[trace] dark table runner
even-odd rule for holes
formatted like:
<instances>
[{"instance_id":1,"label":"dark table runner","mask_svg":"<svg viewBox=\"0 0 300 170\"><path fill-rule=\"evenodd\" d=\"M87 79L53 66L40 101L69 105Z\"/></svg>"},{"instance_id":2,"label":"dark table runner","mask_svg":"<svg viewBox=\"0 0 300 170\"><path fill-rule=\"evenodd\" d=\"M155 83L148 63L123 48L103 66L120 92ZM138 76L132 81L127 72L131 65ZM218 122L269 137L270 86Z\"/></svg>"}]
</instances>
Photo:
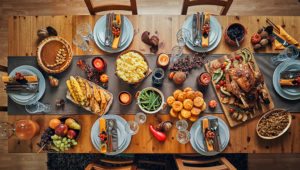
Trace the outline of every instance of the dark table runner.
<instances>
[{"instance_id":1,"label":"dark table runner","mask_svg":"<svg viewBox=\"0 0 300 170\"><path fill-rule=\"evenodd\" d=\"M36 57L30 56L23 57L17 56L8 57L8 72L10 72L16 67L22 65L30 65L39 69L45 77L46 81L46 91L40 101L43 103L48 103L52 105L52 110L49 114L93 114L79 107L75 104L67 100L64 109L60 108L58 110L55 106L56 99L64 98L68 89L65 82L71 76L80 76L86 78L86 73L76 65L78 59L82 59L86 61L86 63L90 64L92 59L96 56L101 56L107 61L107 67L106 74L108 74L110 78L108 86L108 90L113 93L114 97L113 103L108 114L135 114L140 111L141 111L136 104L136 99L128 106L123 106L119 104L117 98L120 91L129 91L134 96L137 90L141 90L146 87L152 86L152 74L142 82L138 88L134 88L131 86L120 81L114 73L115 69L115 61L117 54L112 54L110 55L94 55L74 56L70 66L67 70L60 74L55 75L60 81L59 87L51 87L49 83L48 74L41 69L37 64ZM266 83L275 105L278 108L285 108L293 112L300 112L299 100L295 101L286 100L278 95L275 91L272 84L272 78L275 67L269 62L269 58L276 54L264 53L257 53L255 56L257 62L264 76ZM168 79L168 73L166 71L163 86L159 88L163 92L165 99L172 94L174 90L178 88L191 87L197 89L196 79L199 74L205 70L204 66L202 67L191 71L182 87L177 87L173 82ZM212 99L216 99L218 103L217 107L213 110L208 108L203 112L210 113L223 113L222 109L211 84L204 94L204 98L207 103ZM17 104L9 98L8 101L8 114L11 115L28 114L25 110L23 106ZM150 54L146 55L151 69L153 70L156 66L156 55ZM212 54L208 56L209 61L224 55L216 54ZM165 110L158 113L168 113L169 109Z\"/></svg>"}]
</instances>

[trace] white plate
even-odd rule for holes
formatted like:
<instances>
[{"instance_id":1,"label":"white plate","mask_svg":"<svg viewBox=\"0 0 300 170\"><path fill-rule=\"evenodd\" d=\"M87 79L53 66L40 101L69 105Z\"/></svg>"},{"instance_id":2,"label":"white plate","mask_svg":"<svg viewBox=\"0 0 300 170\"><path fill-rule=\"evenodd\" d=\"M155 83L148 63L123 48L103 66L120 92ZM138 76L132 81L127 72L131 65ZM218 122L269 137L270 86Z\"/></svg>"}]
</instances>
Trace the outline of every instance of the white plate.
<instances>
[{"instance_id":1,"label":"white plate","mask_svg":"<svg viewBox=\"0 0 300 170\"><path fill-rule=\"evenodd\" d=\"M100 49L106 52L111 53L115 53L120 52L126 49L131 43L133 39L134 34L134 30L132 25L128 18L124 16L124 22L126 29L126 33L124 28L123 34L127 34L128 36L127 40L125 41L124 45L120 45L122 46L116 49L113 49L102 44L98 38L98 34L99 30L105 31L105 24L103 25L99 25L98 23L103 17L100 18L97 22L94 28L94 36L95 42Z\"/></svg>"},{"instance_id":2,"label":"white plate","mask_svg":"<svg viewBox=\"0 0 300 170\"><path fill-rule=\"evenodd\" d=\"M222 30L221 26L218 21L215 17L211 16L210 18L211 24L214 28L211 28L212 32L211 34L215 33L215 36L211 35L209 38L209 47L194 47L192 43L189 41L186 42L187 47L193 51L200 52L207 52L211 51L217 47L221 40L222 36ZM185 22L183 26L185 28L189 28L190 31L192 28L188 26L189 24L190 23L186 21L193 16L190 16ZM216 37L216 40L213 41L213 38ZM211 36L212 38L212 39L210 38Z\"/></svg>"},{"instance_id":3,"label":"white plate","mask_svg":"<svg viewBox=\"0 0 300 170\"><path fill-rule=\"evenodd\" d=\"M127 124L126 120L121 117L117 115L103 115L102 118L107 119L116 119L117 124L118 142L118 148L116 152L105 153L105 154L110 155L115 155L121 153L129 146L131 139L131 135L128 134L125 130L126 124ZM94 146L99 152L101 152L100 145L101 145L100 140L98 136L100 134L99 127L99 119L97 119L94 124L91 130L91 139Z\"/></svg>"},{"instance_id":4,"label":"white plate","mask_svg":"<svg viewBox=\"0 0 300 170\"><path fill-rule=\"evenodd\" d=\"M35 103L42 97L45 91L46 87L46 85L44 77L40 71L34 67L32 66L27 65L24 65L20 66L11 71L12 72L8 75L11 76L15 76L15 72L19 72L21 70L27 70L27 71L32 73L38 77L39 83L39 92L33 95L33 97L28 98L28 97L24 97L29 99L26 100L23 100L22 95L20 94L8 94L9 97L15 102L21 105L27 105ZM26 94L24 95L26 96ZM32 95L31 93L30 95Z\"/></svg>"},{"instance_id":5,"label":"white plate","mask_svg":"<svg viewBox=\"0 0 300 170\"><path fill-rule=\"evenodd\" d=\"M228 127L227 126L223 120L217 117L213 116L204 116L197 120L192 126L190 131L191 135L191 137L190 142L193 148L199 153L203 155L209 156L213 156L218 154L222 152L227 146L228 145L230 136ZM220 150L220 152L207 152L204 150L203 137L201 130L201 123L204 118L212 119L214 118L218 118L219 126L219 133L222 147Z\"/></svg>"},{"instance_id":6,"label":"white plate","mask_svg":"<svg viewBox=\"0 0 300 170\"><path fill-rule=\"evenodd\" d=\"M278 65L273 74L273 85L276 92L282 97L289 100L296 100L300 99L300 87L284 88L282 88L279 82L280 80L280 73L284 71L293 70L300 70L300 60L296 60L292 59L290 60L288 60Z\"/></svg>"}]
</instances>

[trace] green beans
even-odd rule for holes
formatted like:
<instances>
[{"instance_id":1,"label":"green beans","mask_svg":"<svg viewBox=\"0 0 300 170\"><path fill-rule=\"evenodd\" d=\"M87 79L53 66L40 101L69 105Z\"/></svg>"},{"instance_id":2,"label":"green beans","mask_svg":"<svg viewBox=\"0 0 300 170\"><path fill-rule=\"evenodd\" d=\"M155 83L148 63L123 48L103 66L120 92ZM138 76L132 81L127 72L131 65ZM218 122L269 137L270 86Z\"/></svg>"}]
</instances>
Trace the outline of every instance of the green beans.
<instances>
[{"instance_id":1,"label":"green beans","mask_svg":"<svg viewBox=\"0 0 300 170\"><path fill-rule=\"evenodd\" d=\"M140 93L139 98L139 102L136 104L138 104L144 109L148 111L154 111L158 109L161 105L162 101L161 97L159 93L153 90L149 89L150 90L144 90Z\"/></svg>"}]
</instances>

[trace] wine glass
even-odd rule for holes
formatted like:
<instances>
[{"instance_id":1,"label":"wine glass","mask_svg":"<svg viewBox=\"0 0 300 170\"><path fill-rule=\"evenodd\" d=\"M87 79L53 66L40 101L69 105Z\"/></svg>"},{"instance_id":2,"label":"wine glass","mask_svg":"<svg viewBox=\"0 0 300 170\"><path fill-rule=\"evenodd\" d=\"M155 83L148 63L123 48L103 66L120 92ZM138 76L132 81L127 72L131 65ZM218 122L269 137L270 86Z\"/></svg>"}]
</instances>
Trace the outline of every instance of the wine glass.
<instances>
[{"instance_id":1,"label":"wine glass","mask_svg":"<svg viewBox=\"0 0 300 170\"><path fill-rule=\"evenodd\" d=\"M80 37L81 35L83 39L88 41L93 40L93 35L92 30L89 24L87 23L81 23L77 25L76 29L76 33L80 35Z\"/></svg>"},{"instance_id":2,"label":"wine glass","mask_svg":"<svg viewBox=\"0 0 300 170\"><path fill-rule=\"evenodd\" d=\"M16 137L20 140L27 140L31 139L38 134L40 130L40 126L39 125L36 121L28 119L24 119L26 120L19 120L15 122L12 124L8 122L0 122L0 140L8 140L11 136L16 135Z\"/></svg>"},{"instance_id":3,"label":"wine glass","mask_svg":"<svg viewBox=\"0 0 300 170\"><path fill-rule=\"evenodd\" d=\"M93 49L89 47L86 41L81 35L77 34L73 37L73 42L72 40L73 44L74 44L80 48L80 49L86 53L92 53Z\"/></svg>"},{"instance_id":4,"label":"wine glass","mask_svg":"<svg viewBox=\"0 0 300 170\"><path fill-rule=\"evenodd\" d=\"M171 51L171 64L169 65L172 65L180 58L183 53L183 48L184 47L180 46L177 45L173 47Z\"/></svg>"},{"instance_id":5,"label":"wine glass","mask_svg":"<svg viewBox=\"0 0 300 170\"><path fill-rule=\"evenodd\" d=\"M181 131L186 130L188 127L188 122L185 120L178 120L175 125L178 130Z\"/></svg>"},{"instance_id":6,"label":"wine glass","mask_svg":"<svg viewBox=\"0 0 300 170\"><path fill-rule=\"evenodd\" d=\"M28 113L32 114L36 113L41 112L49 113L51 110L51 105L49 104L44 104L40 102L36 102L36 103L28 105L25 105L25 109Z\"/></svg>"},{"instance_id":7,"label":"wine glass","mask_svg":"<svg viewBox=\"0 0 300 170\"><path fill-rule=\"evenodd\" d=\"M185 46L186 43L190 37L190 33L189 30L185 29L186 28L182 28L180 29L179 29L176 35L177 39L177 42L179 46Z\"/></svg>"},{"instance_id":8,"label":"wine glass","mask_svg":"<svg viewBox=\"0 0 300 170\"><path fill-rule=\"evenodd\" d=\"M14 125L7 122L0 122L0 140L6 140L12 136L14 134L15 130Z\"/></svg>"},{"instance_id":9,"label":"wine glass","mask_svg":"<svg viewBox=\"0 0 300 170\"><path fill-rule=\"evenodd\" d=\"M277 66L278 65L282 62L283 62L289 59L296 59L299 55L299 51L297 47L293 45L290 45L284 49L281 53L275 56L271 57L271 59L270 59L273 65Z\"/></svg>"},{"instance_id":10,"label":"wine glass","mask_svg":"<svg viewBox=\"0 0 300 170\"><path fill-rule=\"evenodd\" d=\"M137 132L139 131L139 126L138 122L134 121L128 121L126 125L126 130L130 135L134 135L138 133Z\"/></svg>"},{"instance_id":11,"label":"wine glass","mask_svg":"<svg viewBox=\"0 0 300 170\"><path fill-rule=\"evenodd\" d=\"M147 115L141 112L138 112L135 117L136 123L137 121L140 125L141 124L145 123L147 118L146 116Z\"/></svg>"},{"instance_id":12,"label":"wine glass","mask_svg":"<svg viewBox=\"0 0 300 170\"><path fill-rule=\"evenodd\" d=\"M189 131L187 130L178 130L176 133L176 138L179 143L184 144L188 143L190 140L191 136Z\"/></svg>"}]
</instances>

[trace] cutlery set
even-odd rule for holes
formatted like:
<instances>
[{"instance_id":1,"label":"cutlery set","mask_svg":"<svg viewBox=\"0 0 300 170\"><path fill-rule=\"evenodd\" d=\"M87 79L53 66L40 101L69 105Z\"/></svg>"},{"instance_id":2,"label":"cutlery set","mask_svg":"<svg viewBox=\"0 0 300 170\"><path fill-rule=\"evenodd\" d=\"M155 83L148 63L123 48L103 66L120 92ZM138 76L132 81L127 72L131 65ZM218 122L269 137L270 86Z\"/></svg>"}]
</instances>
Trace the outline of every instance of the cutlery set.
<instances>
[{"instance_id":1,"label":"cutlery set","mask_svg":"<svg viewBox=\"0 0 300 170\"><path fill-rule=\"evenodd\" d=\"M7 82L6 87L5 89L7 93L38 93L39 87L39 83L35 82L35 83L19 84L12 84L8 83Z\"/></svg>"},{"instance_id":2,"label":"cutlery set","mask_svg":"<svg viewBox=\"0 0 300 170\"><path fill-rule=\"evenodd\" d=\"M276 25L269 19L267 17L266 21L269 25L273 27L273 35L277 41L281 43L282 45L286 47L290 45L289 43L284 40L279 36L278 36L280 33L280 28Z\"/></svg>"},{"instance_id":3,"label":"cutlery set","mask_svg":"<svg viewBox=\"0 0 300 170\"><path fill-rule=\"evenodd\" d=\"M208 32L207 34L204 28L207 26L209 27L210 22L209 13L201 12L197 12L197 14L194 14L193 17L192 27L193 46L196 47L207 47L208 45Z\"/></svg>"},{"instance_id":4,"label":"cutlery set","mask_svg":"<svg viewBox=\"0 0 300 170\"><path fill-rule=\"evenodd\" d=\"M109 13L106 17L106 23L105 40L104 45L113 49L116 49L120 47L121 46L121 42L120 41L122 36L124 21L124 16L120 14Z\"/></svg>"}]
</instances>

